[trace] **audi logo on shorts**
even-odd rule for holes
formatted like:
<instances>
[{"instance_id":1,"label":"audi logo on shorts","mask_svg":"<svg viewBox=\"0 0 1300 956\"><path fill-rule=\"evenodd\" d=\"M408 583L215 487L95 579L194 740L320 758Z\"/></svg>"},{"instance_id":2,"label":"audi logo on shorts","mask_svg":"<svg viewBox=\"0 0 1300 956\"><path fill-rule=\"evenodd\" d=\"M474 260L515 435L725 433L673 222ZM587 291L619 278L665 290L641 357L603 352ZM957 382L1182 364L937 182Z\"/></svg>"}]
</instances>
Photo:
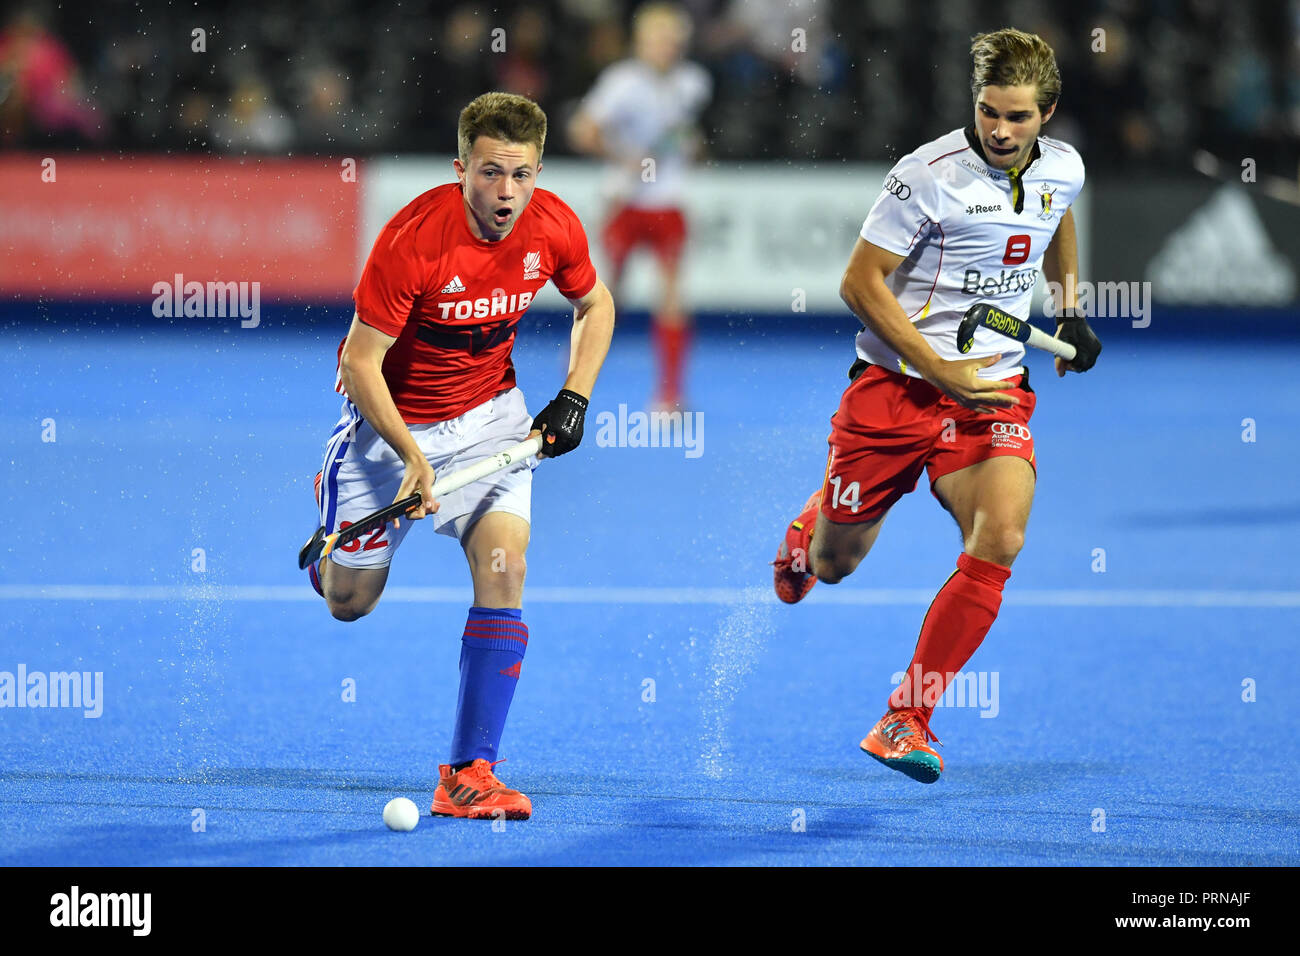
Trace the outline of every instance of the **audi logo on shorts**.
<instances>
[{"instance_id":1,"label":"audi logo on shorts","mask_svg":"<svg viewBox=\"0 0 1300 956\"><path fill-rule=\"evenodd\" d=\"M911 188L904 183L895 176L891 174L884 183L883 190L890 193L901 200L907 200L911 194Z\"/></svg>"},{"instance_id":2,"label":"audi logo on shorts","mask_svg":"<svg viewBox=\"0 0 1300 956\"><path fill-rule=\"evenodd\" d=\"M1011 436L1021 440L1028 440L1032 437L1029 429L1025 426L1016 423L998 422L993 422L991 428L994 435Z\"/></svg>"}]
</instances>

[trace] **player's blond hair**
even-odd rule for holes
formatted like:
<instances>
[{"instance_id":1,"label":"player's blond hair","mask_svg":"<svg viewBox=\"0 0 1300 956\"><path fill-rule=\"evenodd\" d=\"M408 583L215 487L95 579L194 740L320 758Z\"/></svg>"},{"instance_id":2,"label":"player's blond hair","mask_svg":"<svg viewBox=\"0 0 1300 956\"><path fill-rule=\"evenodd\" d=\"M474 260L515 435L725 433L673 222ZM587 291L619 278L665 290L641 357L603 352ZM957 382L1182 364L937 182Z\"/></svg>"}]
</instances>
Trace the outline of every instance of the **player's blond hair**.
<instances>
[{"instance_id":1,"label":"player's blond hair","mask_svg":"<svg viewBox=\"0 0 1300 956\"><path fill-rule=\"evenodd\" d=\"M1010 86L1033 85L1037 90L1036 102L1041 113L1045 113L1058 101L1061 91L1061 77L1053 50L1040 36L1010 28L977 35L972 40L971 51L973 58L971 85L973 99L978 100L979 93L985 86Z\"/></svg>"},{"instance_id":2,"label":"player's blond hair","mask_svg":"<svg viewBox=\"0 0 1300 956\"><path fill-rule=\"evenodd\" d=\"M686 8L680 4L663 0L651 0L637 7L633 15L632 22L634 34L657 20L673 21L684 37L690 37L693 25L690 15Z\"/></svg>"},{"instance_id":3,"label":"player's blond hair","mask_svg":"<svg viewBox=\"0 0 1300 956\"><path fill-rule=\"evenodd\" d=\"M539 161L543 151L547 129L547 116L537 103L521 95L495 91L482 94L469 103L460 113L458 125L458 154L462 163L467 163L475 141L480 135L513 143L536 145Z\"/></svg>"}]
</instances>

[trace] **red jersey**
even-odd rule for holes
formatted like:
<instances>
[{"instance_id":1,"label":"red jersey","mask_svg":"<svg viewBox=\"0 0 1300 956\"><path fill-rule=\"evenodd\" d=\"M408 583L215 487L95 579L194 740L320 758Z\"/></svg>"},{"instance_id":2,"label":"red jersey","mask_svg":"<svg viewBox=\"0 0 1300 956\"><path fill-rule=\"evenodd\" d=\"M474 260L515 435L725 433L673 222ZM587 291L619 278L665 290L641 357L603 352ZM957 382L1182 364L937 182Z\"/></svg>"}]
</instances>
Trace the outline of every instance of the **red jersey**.
<instances>
[{"instance_id":1,"label":"red jersey","mask_svg":"<svg viewBox=\"0 0 1300 956\"><path fill-rule=\"evenodd\" d=\"M567 299L583 298L595 285L596 277L583 227L574 212L557 195L538 187L507 238L494 242L478 239L470 230L460 184L452 183L429 190L407 205L383 229L370 254L353 297L359 320L397 339L384 358L383 374L397 408L408 425L451 420L516 383L511 354L519 319L549 278ZM343 392L341 376L335 390Z\"/></svg>"}]
</instances>

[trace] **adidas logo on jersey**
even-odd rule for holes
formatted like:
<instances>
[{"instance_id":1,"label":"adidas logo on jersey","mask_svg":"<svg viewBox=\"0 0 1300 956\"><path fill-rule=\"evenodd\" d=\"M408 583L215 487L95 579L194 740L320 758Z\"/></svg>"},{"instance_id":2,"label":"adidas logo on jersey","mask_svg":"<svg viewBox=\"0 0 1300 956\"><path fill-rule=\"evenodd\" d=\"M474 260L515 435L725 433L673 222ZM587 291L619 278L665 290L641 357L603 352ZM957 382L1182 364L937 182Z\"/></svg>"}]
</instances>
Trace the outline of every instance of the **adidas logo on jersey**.
<instances>
[{"instance_id":1,"label":"adidas logo on jersey","mask_svg":"<svg viewBox=\"0 0 1300 956\"><path fill-rule=\"evenodd\" d=\"M454 275L453 279L443 288L441 289L440 294L449 294L462 293L466 291L464 286L458 275Z\"/></svg>"}]
</instances>

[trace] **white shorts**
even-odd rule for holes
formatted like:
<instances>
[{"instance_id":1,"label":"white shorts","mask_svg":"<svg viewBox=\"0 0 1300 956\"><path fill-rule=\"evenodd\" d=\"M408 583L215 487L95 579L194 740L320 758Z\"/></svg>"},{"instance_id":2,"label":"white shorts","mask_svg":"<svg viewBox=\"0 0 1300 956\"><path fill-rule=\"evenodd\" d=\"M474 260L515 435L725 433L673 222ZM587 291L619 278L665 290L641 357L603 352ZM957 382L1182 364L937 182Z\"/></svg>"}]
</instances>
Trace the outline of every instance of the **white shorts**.
<instances>
[{"instance_id":1,"label":"white shorts","mask_svg":"<svg viewBox=\"0 0 1300 956\"><path fill-rule=\"evenodd\" d=\"M342 417L326 445L321 492L321 524L330 534L393 502L405 472L403 461L361 416L355 405L345 398ZM448 421L407 426L429 462L437 474L453 472L496 454L527 438L531 423L522 392L514 387ZM440 510L421 521L432 521L436 532L460 539L474 522L488 512L506 512L531 522L531 475L538 461L535 456L437 499ZM331 560L347 568L386 568L406 534L416 521L402 521L396 530L391 523L331 553Z\"/></svg>"}]
</instances>

